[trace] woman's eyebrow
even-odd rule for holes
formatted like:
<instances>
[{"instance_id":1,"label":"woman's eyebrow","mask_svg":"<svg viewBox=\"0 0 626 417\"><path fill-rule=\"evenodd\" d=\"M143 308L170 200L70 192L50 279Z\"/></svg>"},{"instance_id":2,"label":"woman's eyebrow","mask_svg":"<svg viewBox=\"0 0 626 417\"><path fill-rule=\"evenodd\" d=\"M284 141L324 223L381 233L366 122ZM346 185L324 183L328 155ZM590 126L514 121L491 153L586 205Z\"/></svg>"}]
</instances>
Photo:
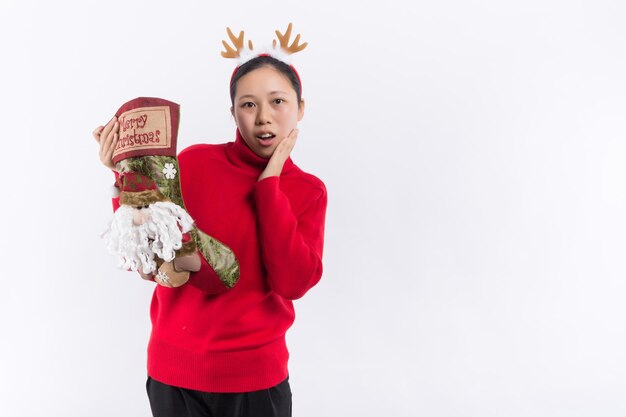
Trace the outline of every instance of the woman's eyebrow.
<instances>
[{"instance_id":1,"label":"woman's eyebrow","mask_svg":"<svg viewBox=\"0 0 626 417\"><path fill-rule=\"evenodd\" d=\"M276 90L268 93L268 95L274 95L279 94L286 95L287 93L281 90ZM252 94L247 94L239 97L239 100L247 98L256 98L256 96Z\"/></svg>"}]
</instances>

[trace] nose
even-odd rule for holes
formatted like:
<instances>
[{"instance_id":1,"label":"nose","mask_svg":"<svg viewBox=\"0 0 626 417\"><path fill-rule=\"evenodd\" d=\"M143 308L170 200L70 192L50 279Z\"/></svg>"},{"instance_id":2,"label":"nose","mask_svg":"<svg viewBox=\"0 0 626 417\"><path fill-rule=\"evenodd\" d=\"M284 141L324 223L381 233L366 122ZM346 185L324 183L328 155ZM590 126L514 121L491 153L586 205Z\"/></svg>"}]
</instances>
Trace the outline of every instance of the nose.
<instances>
[{"instance_id":1,"label":"nose","mask_svg":"<svg viewBox=\"0 0 626 417\"><path fill-rule=\"evenodd\" d=\"M148 215L147 213L143 214L142 210L136 209L135 208L133 215L133 223L134 225L139 226L145 223L146 222L146 218Z\"/></svg>"},{"instance_id":2,"label":"nose","mask_svg":"<svg viewBox=\"0 0 626 417\"><path fill-rule=\"evenodd\" d=\"M260 125L271 123L271 114L269 106L261 105L258 106L257 119L257 124Z\"/></svg>"}]
</instances>

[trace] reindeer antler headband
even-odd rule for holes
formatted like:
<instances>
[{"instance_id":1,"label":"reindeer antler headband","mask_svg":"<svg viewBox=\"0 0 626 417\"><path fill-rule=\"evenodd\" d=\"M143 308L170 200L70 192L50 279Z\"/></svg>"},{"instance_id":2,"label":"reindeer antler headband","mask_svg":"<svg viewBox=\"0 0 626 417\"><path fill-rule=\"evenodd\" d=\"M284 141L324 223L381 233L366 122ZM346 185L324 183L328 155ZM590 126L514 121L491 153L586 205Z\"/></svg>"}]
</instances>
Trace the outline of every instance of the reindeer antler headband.
<instances>
[{"instance_id":1,"label":"reindeer antler headband","mask_svg":"<svg viewBox=\"0 0 626 417\"><path fill-rule=\"evenodd\" d=\"M289 23L288 27L283 35L279 30L274 31L279 41L278 47L276 40L273 40L272 45L273 46L254 50L252 40L248 40L248 48L244 48L244 31L239 31L239 36L235 36L229 27L227 33L232 43L232 48L224 39L222 42L225 48L221 53L222 57L238 59L238 63L231 76L231 82L238 69L244 64L254 58L261 56L269 56L285 63L290 66L293 71L300 82L300 90L302 85L299 74L295 68L291 63L290 56L295 53L302 51L309 44L306 42L300 45L300 34L297 34L291 45L289 43L292 31L292 23Z\"/></svg>"},{"instance_id":2,"label":"reindeer antler headband","mask_svg":"<svg viewBox=\"0 0 626 417\"><path fill-rule=\"evenodd\" d=\"M226 49L220 53L224 58L233 58L238 59L238 66L242 65L246 62L258 56L268 55L291 65L290 59L290 55L302 51L309 44L306 42L300 45L300 34L297 34L290 46L289 42L292 31L292 23L289 23L288 27L283 35L278 29L275 32L280 44L277 48L277 41L273 39L272 47L258 50L254 50L253 45L251 40L248 41L248 48L244 48L244 31L239 31L239 36L235 36L229 27L227 33L232 43L232 48L225 40L221 41Z\"/></svg>"}]
</instances>

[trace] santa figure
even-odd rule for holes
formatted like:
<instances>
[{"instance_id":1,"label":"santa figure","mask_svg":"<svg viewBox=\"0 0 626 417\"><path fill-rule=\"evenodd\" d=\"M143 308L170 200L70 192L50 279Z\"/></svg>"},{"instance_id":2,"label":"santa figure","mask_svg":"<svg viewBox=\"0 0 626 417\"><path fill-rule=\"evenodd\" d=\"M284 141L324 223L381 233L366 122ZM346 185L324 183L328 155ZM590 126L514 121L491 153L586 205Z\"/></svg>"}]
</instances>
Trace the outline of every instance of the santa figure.
<instances>
[{"instance_id":1,"label":"santa figure","mask_svg":"<svg viewBox=\"0 0 626 417\"><path fill-rule=\"evenodd\" d=\"M129 172L121 175L118 180L118 186L120 190L120 207L115 211L113 220L104 235L109 251L118 257L119 267L133 271L140 271L144 277L154 276L155 281L163 285L174 287L184 284L189 279L189 272L176 271L172 261L177 257L187 256L195 253L196 247L189 234L193 227L193 220L183 208L167 199L159 190L151 179L138 173Z\"/></svg>"}]
</instances>

